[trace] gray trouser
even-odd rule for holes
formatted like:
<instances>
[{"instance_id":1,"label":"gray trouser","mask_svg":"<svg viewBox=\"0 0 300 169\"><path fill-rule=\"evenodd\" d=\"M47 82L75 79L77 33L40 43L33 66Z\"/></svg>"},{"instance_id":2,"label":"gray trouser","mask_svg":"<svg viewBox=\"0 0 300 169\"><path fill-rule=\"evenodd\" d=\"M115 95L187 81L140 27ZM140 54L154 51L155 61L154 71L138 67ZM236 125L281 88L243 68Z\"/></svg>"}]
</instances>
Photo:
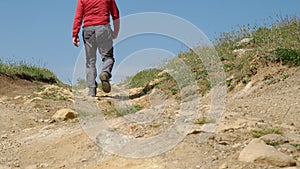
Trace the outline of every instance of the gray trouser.
<instances>
[{"instance_id":1,"label":"gray trouser","mask_svg":"<svg viewBox=\"0 0 300 169\"><path fill-rule=\"evenodd\" d=\"M105 72L109 74L109 77L112 77L111 73L115 60L114 62L113 51L113 32L110 26L111 25L100 25L96 26L92 26L84 27L82 32L86 55L86 78L88 85L89 88L93 88L96 87L95 81L97 76L97 70L96 66L97 54L96 55L97 49L98 49L102 59L103 64L102 65L102 71L100 72Z\"/></svg>"}]
</instances>

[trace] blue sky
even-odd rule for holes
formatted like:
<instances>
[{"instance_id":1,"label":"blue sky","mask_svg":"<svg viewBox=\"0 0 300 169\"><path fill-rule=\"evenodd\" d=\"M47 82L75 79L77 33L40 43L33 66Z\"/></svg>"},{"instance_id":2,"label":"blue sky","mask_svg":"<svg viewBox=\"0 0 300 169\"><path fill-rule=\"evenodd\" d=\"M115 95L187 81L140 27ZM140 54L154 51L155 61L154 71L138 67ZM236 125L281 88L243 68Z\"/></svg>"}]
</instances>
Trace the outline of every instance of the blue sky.
<instances>
[{"instance_id":1,"label":"blue sky","mask_svg":"<svg viewBox=\"0 0 300 169\"><path fill-rule=\"evenodd\" d=\"M0 17L1 21L0 42L0 56L1 60L14 60L17 62L22 60L48 68L58 75L62 81L68 83L71 81L75 63L78 56L82 48L75 48L71 42L71 38L73 19L77 0L53 0L49 1L33 0L24 1L16 0L2 0L0 3ZM211 40L218 36L220 32L227 32L238 25L252 24L256 23L261 24L266 19L270 21L269 17L273 17L277 14L283 15L281 16L300 14L300 1L296 0L211 0L191 0L187 1L179 0L154 0L148 1L126 0L116 0L122 17L132 14L143 12L160 12L172 14L187 20L201 29ZM137 51L147 48L159 48L170 51L174 53L184 49L180 44L172 43L167 43L154 36L149 36L147 40L139 38L126 41L125 45L116 46L116 66L127 56Z\"/></svg>"}]
</instances>

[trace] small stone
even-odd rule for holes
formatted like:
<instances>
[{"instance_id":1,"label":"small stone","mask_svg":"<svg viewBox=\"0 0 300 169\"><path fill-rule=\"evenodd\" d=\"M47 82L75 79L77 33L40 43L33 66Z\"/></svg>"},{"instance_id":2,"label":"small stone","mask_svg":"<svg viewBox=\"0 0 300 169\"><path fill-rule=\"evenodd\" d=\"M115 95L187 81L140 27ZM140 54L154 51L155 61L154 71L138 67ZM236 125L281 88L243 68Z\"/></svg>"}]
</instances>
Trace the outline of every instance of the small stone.
<instances>
[{"instance_id":1,"label":"small stone","mask_svg":"<svg viewBox=\"0 0 300 169\"><path fill-rule=\"evenodd\" d=\"M81 162L87 162L87 159L83 158L82 160L81 158Z\"/></svg>"},{"instance_id":2,"label":"small stone","mask_svg":"<svg viewBox=\"0 0 300 169\"><path fill-rule=\"evenodd\" d=\"M189 135L198 134L202 132L202 129L198 129L200 128L196 129L193 129L189 131L187 135Z\"/></svg>"},{"instance_id":3,"label":"small stone","mask_svg":"<svg viewBox=\"0 0 300 169\"><path fill-rule=\"evenodd\" d=\"M8 139L8 135L6 134L5 134L0 137L3 139Z\"/></svg>"},{"instance_id":4,"label":"small stone","mask_svg":"<svg viewBox=\"0 0 300 169\"><path fill-rule=\"evenodd\" d=\"M48 123L52 120L48 119L45 119L44 122L46 123Z\"/></svg>"},{"instance_id":5,"label":"small stone","mask_svg":"<svg viewBox=\"0 0 300 169\"><path fill-rule=\"evenodd\" d=\"M216 156L212 156L213 161L214 160L218 160L218 157Z\"/></svg>"},{"instance_id":6,"label":"small stone","mask_svg":"<svg viewBox=\"0 0 300 169\"><path fill-rule=\"evenodd\" d=\"M238 143L235 144L231 147L233 148L237 148L242 146L242 144Z\"/></svg>"},{"instance_id":7,"label":"small stone","mask_svg":"<svg viewBox=\"0 0 300 169\"><path fill-rule=\"evenodd\" d=\"M196 169L200 169L201 167L202 166L198 165L197 164Z\"/></svg>"},{"instance_id":8,"label":"small stone","mask_svg":"<svg viewBox=\"0 0 300 169\"><path fill-rule=\"evenodd\" d=\"M19 161L16 161L13 163L14 167L20 167L20 165Z\"/></svg>"},{"instance_id":9,"label":"small stone","mask_svg":"<svg viewBox=\"0 0 300 169\"><path fill-rule=\"evenodd\" d=\"M238 43L239 46L244 45L250 44L253 39L254 38L245 38L243 39L239 42Z\"/></svg>"},{"instance_id":10,"label":"small stone","mask_svg":"<svg viewBox=\"0 0 300 169\"><path fill-rule=\"evenodd\" d=\"M251 49L234 49L236 50L232 50L234 51L232 52L235 56L240 57L246 54L248 52L253 50Z\"/></svg>"},{"instance_id":11,"label":"small stone","mask_svg":"<svg viewBox=\"0 0 300 169\"><path fill-rule=\"evenodd\" d=\"M277 134L267 134L269 135L265 135L260 138L262 140L266 142L274 143L274 142L282 144L283 143L288 143L289 141L289 140L282 136Z\"/></svg>"},{"instance_id":12,"label":"small stone","mask_svg":"<svg viewBox=\"0 0 300 169\"><path fill-rule=\"evenodd\" d=\"M280 146L282 148L283 152L286 152L290 154L295 153L297 153L298 149L296 147L289 144L285 144Z\"/></svg>"},{"instance_id":13,"label":"small stone","mask_svg":"<svg viewBox=\"0 0 300 169\"><path fill-rule=\"evenodd\" d=\"M42 163L40 164L39 165L40 168L45 168L49 167L49 164L45 163Z\"/></svg>"},{"instance_id":14,"label":"small stone","mask_svg":"<svg viewBox=\"0 0 300 169\"><path fill-rule=\"evenodd\" d=\"M17 96L13 99L17 100L23 97L21 96Z\"/></svg>"},{"instance_id":15,"label":"small stone","mask_svg":"<svg viewBox=\"0 0 300 169\"><path fill-rule=\"evenodd\" d=\"M228 164L227 163L223 163L223 164L219 166L219 169L227 169L228 168Z\"/></svg>"},{"instance_id":16,"label":"small stone","mask_svg":"<svg viewBox=\"0 0 300 169\"><path fill-rule=\"evenodd\" d=\"M78 113L70 109L60 109L62 110L58 110L52 117L53 120L56 121L65 121L71 119L73 119L78 117Z\"/></svg>"}]
</instances>

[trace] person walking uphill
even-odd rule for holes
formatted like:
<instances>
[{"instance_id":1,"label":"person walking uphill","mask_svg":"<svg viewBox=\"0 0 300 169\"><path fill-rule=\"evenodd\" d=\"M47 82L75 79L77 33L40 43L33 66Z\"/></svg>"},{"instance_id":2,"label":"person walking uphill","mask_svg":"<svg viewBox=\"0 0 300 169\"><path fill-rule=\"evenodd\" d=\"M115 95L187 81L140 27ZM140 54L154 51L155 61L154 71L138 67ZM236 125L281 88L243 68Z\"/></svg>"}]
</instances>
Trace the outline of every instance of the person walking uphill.
<instances>
[{"instance_id":1,"label":"person walking uphill","mask_svg":"<svg viewBox=\"0 0 300 169\"><path fill-rule=\"evenodd\" d=\"M72 39L73 37L73 43L76 47L80 47L80 41L78 35L81 26L83 21L83 28L82 35L85 48L86 56L86 79L89 89L88 96L96 97L97 88L96 77L97 77L96 60L97 60L96 56L97 48L101 55L102 61L102 70L99 76L102 84L102 88L104 92L108 93L111 91L111 87L109 81L113 74L111 74L115 60L114 61L113 48L113 39L117 38L120 29L119 10L115 1L116 0L78 0L75 17L74 18ZM111 28L110 23L110 16L112 16L113 22L114 32Z\"/></svg>"}]
</instances>

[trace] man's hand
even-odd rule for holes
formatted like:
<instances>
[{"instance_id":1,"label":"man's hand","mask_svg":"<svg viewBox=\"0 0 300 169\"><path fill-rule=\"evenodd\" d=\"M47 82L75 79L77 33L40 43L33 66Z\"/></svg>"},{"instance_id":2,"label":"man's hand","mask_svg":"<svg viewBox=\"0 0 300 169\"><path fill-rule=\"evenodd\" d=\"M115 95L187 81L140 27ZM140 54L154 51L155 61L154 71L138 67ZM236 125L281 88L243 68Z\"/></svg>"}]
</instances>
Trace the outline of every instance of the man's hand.
<instances>
[{"instance_id":1,"label":"man's hand","mask_svg":"<svg viewBox=\"0 0 300 169\"><path fill-rule=\"evenodd\" d=\"M79 37L73 37L73 42L74 46L79 47L80 46L80 42Z\"/></svg>"},{"instance_id":2,"label":"man's hand","mask_svg":"<svg viewBox=\"0 0 300 169\"><path fill-rule=\"evenodd\" d=\"M118 35L118 32L114 31L113 34L113 39L117 39Z\"/></svg>"}]
</instances>

